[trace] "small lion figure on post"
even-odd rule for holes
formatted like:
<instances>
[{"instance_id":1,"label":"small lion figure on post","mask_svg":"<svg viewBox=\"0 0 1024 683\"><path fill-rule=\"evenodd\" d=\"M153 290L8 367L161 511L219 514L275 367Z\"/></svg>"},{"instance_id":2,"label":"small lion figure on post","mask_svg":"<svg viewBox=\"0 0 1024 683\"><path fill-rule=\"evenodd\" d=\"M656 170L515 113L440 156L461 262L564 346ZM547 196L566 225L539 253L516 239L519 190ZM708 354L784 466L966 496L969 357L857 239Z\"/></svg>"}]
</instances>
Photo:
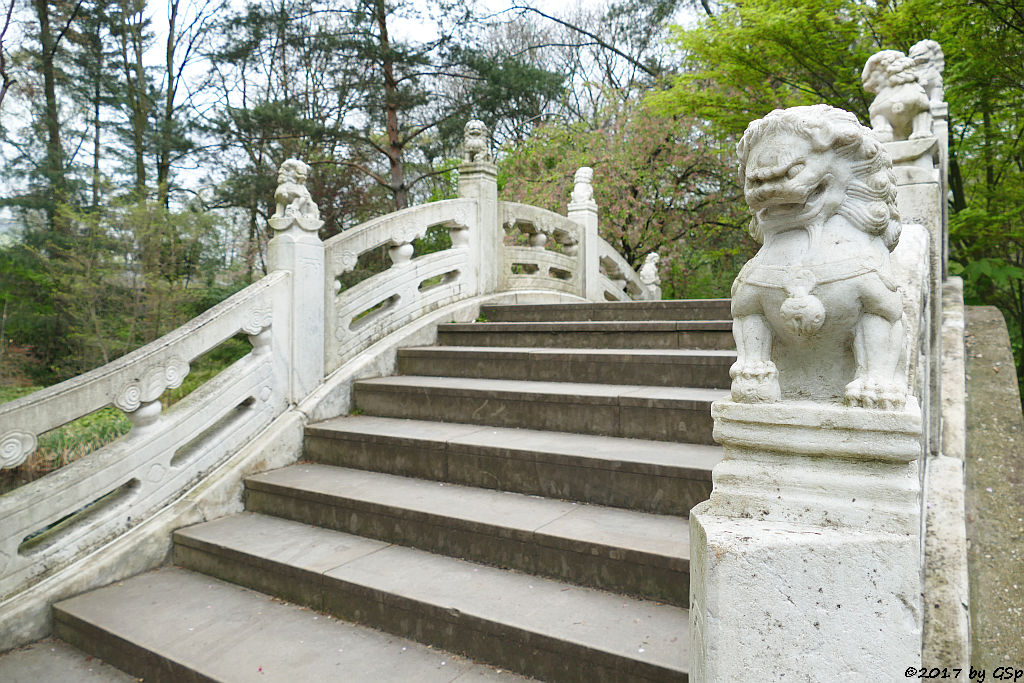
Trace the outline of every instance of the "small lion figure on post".
<instances>
[{"instance_id":1,"label":"small lion figure on post","mask_svg":"<svg viewBox=\"0 0 1024 683\"><path fill-rule=\"evenodd\" d=\"M872 127L881 142L929 137L932 133L932 119L929 98L919 79L914 61L898 50L884 50L871 56L866 63L862 73L864 91L877 95L868 109Z\"/></svg>"},{"instance_id":2,"label":"small lion figure on post","mask_svg":"<svg viewBox=\"0 0 1024 683\"><path fill-rule=\"evenodd\" d=\"M279 218L293 217L319 219L319 212L318 208L305 184L311 169L308 165L298 159L288 159L280 165L278 176L278 186L275 192L276 210L274 217Z\"/></svg>"},{"instance_id":3,"label":"small lion figure on post","mask_svg":"<svg viewBox=\"0 0 1024 683\"><path fill-rule=\"evenodd\" d=\"M467 162L491 162L492 158L489 149L488 134L488 130L486 126L482 121L476 120L471 120L465 125L464 132L463 159Z\"/></svg>"},{"instance_id":4,"label":"small lion figure on post","mask_svg":"<svg viewBox=\"0 0 1024 683\"><path fill-rule=\"evenodd\" d=\"M787 399L844 400L848 404L867 408L900 409L906 402L906 383L899 370L904 346L903 298L893 279L889 256L901 233L892 163L881 143L851 113L825 105L777 110L750 124L737 147L745 197L753 215L749 232L763 247L741 270L732 287L732 310L738 359L731 369L733 400L740 402L772 402Z\"/></svg>"},{"instance_id":5,"label":"small lion figure on post","mask_svg":"<svg viewBox=\"0 0 1024 683\"><path fill-rule=\"evenodd\" d=\"M944 90L942 74L944 69L944 55L939 43L933 40L926 39L918 42L910 48L908 55L915 63L918 77L928 96L931 103L936 104L944 101Z\"/></svg>"}]
</instances>

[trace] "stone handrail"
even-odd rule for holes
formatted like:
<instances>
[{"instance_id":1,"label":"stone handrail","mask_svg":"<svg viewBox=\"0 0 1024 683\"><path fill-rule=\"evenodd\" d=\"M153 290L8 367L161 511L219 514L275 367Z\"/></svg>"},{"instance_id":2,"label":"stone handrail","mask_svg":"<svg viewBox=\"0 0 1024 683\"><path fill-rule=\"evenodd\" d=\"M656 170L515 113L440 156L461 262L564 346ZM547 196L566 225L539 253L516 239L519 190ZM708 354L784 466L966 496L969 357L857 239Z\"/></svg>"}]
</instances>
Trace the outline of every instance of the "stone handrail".
<instances>
[{"instance_id":1,"label":"stone handrail","mask_svg":"<svg viewBox=\"0 0 1024 683\"><path fill-rule=\"evenodd\" d=\"M10 466L26 459L35 446L38 435L110 404L125 412L134 425L127 435L44 477L0 497L0 596L5 596L79 558L170 501L272 421L287 405L280 360L276 352L287 306L284 287L289 274L276 271L165 336L102 367L17 400L0 406L0 432L3 436L5 463ZM165 389L180 386L194 359L240 332L248 335L254 350L164 412L158 399Z\"/></svg>"},{"instance_id":2,"label":"stone handrail","mask_svg":"<svg viewBox=\"0 0 1024 683\"><path fill-rule=\"evenodd\" d=\"M639 276L624 258L608 243L602 239L599 242L599 259L605 299L612 301L625 301L636 299L645 298L645 288Z\"/></svg>"},{"instance_id":3,"label":"stone handrail","mask_svg":"<svg viewBox=\"0 0 1024 683\"><path fill-rule=\"evenodd\" d=\"M473 273L469 271L469 231L476 229L476 202L469 199L454 199L413 207L375 219L337 235L325 243L326 319L325 370L330 373L353 354L363 350L375 341L419 316L452 302L476 293ZM392 266L341 292L338 278L353 269L362 253L387 245ZM453 244L450 249L414 258L413 241L426 235L428 229L437 226L447 228Z\"/></svg>"},{"instance_id":4,"label":"stone handrail","mask_svg":"<svg viewBox=\"0 0 1024 683\"><path fill-rule=\"evenodd\" d=\"M531 205L499 201L501 224L506 234L524 233L528 235L529 246L504 245L501 273L505 283L505 289L550 289L583 296L583 278L579 245L582 240L582 229L580 225L568 217Z\"/></svg>"},{"instance_id":5,"label":"stone handrail","mask_svg":"<svg viewBox=\"0 0 1024 683\"><path fill-rule=\"evenodd\" d=\"M238 496L242 474L267 462L255 454L266 435L308 419L312 408L299 408L334 380L329 375L399 328L413 327L442 307L472 299L519 291L594 300L653 294L635 287L608 293L607 278L600 274L599 253L629 283L640 281L632 268L597 237L597 211L589 184L589 168L578 172L568 216L497 199L496 169L488 154L473 153L460 168L459 198L415 207L373 220L322 243L320 214L305 184L311 168L299 160L285 160L279 171L275 213L268 221L274 235L267 248L270 274L167 335L96 370L0 406L0 467L18 467L37 446L39 435L112 404L133 422L128 434L35 481L0 497L0 607L18 602L30 617L23 633L39 635L48 617L48 601L103 582L103 574L79 575L78 569L123 540L140 552L137 568L152 566L164 556L157 546L133 547L150 533L147 522L176 507L214 479ZM180 386L195 359L240 332L247 335L254 349L165 411L159 399L166 389ZM387 246L392 266L343 290L339 278L355 268L361 254ZM449 231L451 248L417 257L414 242L438 226ZM528 233L529 246L505 246L506 228ZM294 446L272 461L298 457Z\"/></svg>"}]
</instances>

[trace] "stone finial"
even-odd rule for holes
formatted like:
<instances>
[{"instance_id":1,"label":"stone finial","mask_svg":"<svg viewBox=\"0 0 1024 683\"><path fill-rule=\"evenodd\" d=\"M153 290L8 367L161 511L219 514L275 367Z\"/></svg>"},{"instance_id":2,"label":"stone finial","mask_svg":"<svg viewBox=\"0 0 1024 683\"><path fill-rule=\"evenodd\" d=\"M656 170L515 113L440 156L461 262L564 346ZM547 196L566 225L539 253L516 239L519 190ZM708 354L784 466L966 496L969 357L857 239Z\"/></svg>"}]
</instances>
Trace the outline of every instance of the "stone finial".
<instances>
[{"instance_id":1,"label":"stone finial","mask_svg":"<svg viewBox=\"0 0 1024 683\"><path fill-rule=\"evenodd\" d=\"M463 156L464 162L492 162L493 159L489 149L489 132L485 124L478 120L471 120L465 125L464 132Z\"/></svg>"},{"instance_id":2,"label":"stone finial","mask_svg":"<svg viewBox=\"0 0 1024 683\"><path fill-rule=\"evenodd\" d=\"M908 57L914 61L917 75L928 96L931 103L936 104L944 101L944 91L942 74L944 69L944 55L939 43L933 40L926 39L918 42L909 49Z\"/></svg>"},{"instance_id":3,"label":"stone finial","mask_svg":"<svg viewBox=\"0 0 1024 683\"><path fill-rule=\"evenodd\" d=\"M887 142L932 136L932 119L929 99L924 87L919 80L915 62L898 50L884 50L873 55L868 59L862 73L862 80L865 91L876 95L869 109L872 128L880 141Z\"/></svg>"},{"instance_id":4,"label":"stone finial","mask_svg":"<svg viewBox=\"0 0 1024 683\"><path fill-rule=\"evenodd\" d=\"M644 289L644 298L647 300L660 300L662 292L660 286L661 282L658 270L658 263L660 259L658 252L652 252L647 255L643 264L638 271L638 276Z\"/></svg>"},{"instance_id":5,"label":"stone finial","mask_svg":"<svg viewBox=\"0 0 1024 683\"><path fill-rule=\"evenodd\" d=\"M651 252L646 256L645 260L638 272L639 280L645 285L660 285L660 277L658 273L657 266L660 259L658 252Z\"/></svg>"},{"instance_id":6,"label":"stone finial","mask_svg":"<svg viewBox=\"0 0 1024 683\"><path fill-rule=\"evenodd\" d=\"M896 207L896 188L890 158L879 141L851 113L824 105L777 110L750 124L737 147L745 196L753 216L749 231L764 246L741 270L732 287L732 308L738 357L730 372L734 402L772 402L784 399L843 400L852 405L893 410L904 406L907 385L899 367L904 345L903 300L893 278L889 253L898 242L901 226Z\"/></svg>"},{"instance_id":7,"label":"stone finial","mask_svg":"<svg viewBox=\"0 0 1024 683\"><path fill-rule=\"evenodd\" d=\"M311 170L308 165L298 159L289 159L281 164L278 174L278 186L275 192L276 211L273 217L278 219L293 218L319 220L319 212L318 208L305 184Z\"/></svg>"},{"instance_id":8,"label":"stone finial","mask_svg":"<svg viewBox=\"0 0 1024 683\"><path fill-rule=\"evenodd\" d=\"M592 184L593 176L593 169L590 167L580 167L576 172L574 176L574 188L571 195L571 201L575 203L581 203L593 201L594 197Z\"/></svg>"}]
</instances>

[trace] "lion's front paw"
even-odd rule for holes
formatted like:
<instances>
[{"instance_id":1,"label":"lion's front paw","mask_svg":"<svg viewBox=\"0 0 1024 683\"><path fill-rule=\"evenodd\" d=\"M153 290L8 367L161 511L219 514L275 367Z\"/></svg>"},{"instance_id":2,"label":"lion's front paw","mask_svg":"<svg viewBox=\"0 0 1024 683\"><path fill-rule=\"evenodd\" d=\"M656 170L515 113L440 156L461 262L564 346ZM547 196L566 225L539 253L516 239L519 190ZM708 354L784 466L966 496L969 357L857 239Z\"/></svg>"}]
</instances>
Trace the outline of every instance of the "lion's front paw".
<instances>
[{"instance_id":1,"label":"lion's front paw","mask_svg":"<svg viewBox=\"0 0 1024 683\"><path fill-rule=\"evenodd\" d=\"M865 408L888 410L897 410L902 409L906 401L905 390L897 384L879 382L859 377L845 387L845 400L848 405Z\"/></svg>"},{"instance_id":2,"label":"lion's front paw","mask_svg":"<svg viewBox=\"0 0 1024 683\"><path fill-rule=\"evenodd\" d=\"M907 138L911 140L927 138L934 136L930 131L917 131L911 133Z\"/></svg>"},{"instance_id":3,"label":"lion's front paw","mask_svg":"<svg viewBox=\"0 0 1024 683\"><path fill-rule=\"evenodd\" d=\"M737 361L730 369L730 376L732 380L731 394L734 401L754 403L775 402L781 400L781 393L776 366L770 361L763 361L741 362Z\"/></svg>"}]
</instances>

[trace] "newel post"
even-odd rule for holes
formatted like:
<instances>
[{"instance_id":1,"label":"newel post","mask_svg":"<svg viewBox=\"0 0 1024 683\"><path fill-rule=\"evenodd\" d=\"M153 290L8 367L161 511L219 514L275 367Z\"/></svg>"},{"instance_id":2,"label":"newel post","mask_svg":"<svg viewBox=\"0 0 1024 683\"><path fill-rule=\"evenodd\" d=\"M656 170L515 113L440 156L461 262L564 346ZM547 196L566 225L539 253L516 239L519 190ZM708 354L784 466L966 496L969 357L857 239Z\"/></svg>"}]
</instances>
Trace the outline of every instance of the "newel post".
<instances>
[{"instance_id":1,"label":"newel post","mask_svg":"<svg viewBox=\"0 0 1024 683\"><path fill-rule=\"evenodd\" d=\"M592 301L603 301L599 278L600 273L598 244L598 206L594 198L592 185L593 169L589 167L581 167L576 172L574 178L574 187L566 216L581 226L582 230L581 248L579 252L582 260L582 293L585 298Z\"/></svg>"},{"instance_id":2,"label":"newel post","mask_svg":"<svg viewBox=\"0 0 1024 683\"><path fill-rule=\"evenodd\" d=\"M469 245L472 268L475 276L477 294L485 294L497 291L499 284L504 231L501 225L498 209L497 168L489 149L489 134L484 122L472 120L466 124L464 131L463 162L459 167L458 194L460 198L477 200L477 223L469 232Z\"/></svg>"},{"instance_id":3,"label":"newel post","mask_svg":"<svg viewBox=\"0 0 1024 683\"><path fill-rule=\"evenodd\" d=\"M325 279L324 246L317 233L322 224L318 209L305 185L311 167L301 161L290 159L281 164L275 196L276 212L268 221L275 234L267 246L270 271L284 270L291 273L286 315L274 315L274 325L283 320L288 329L274 331L274 341L281 340L281 348L275 348L274 353L283 355L288 367L288 401L297 403L308 395L322 381L324 368L325 320Z\"/></svg>"},{"instance_id":4,"label":"newel post","mask_svg":"<svg viewBox=\"0 0 1024 683\"><path fill-rule=\"evenodd\" d=\"M712 681L900 681L909 667L921 667L922 613L920 461L923 453L921 406L909 390L906 368L908 345L902 298L889 257L901 234L891 164L879 141L848 112L819 105L776 111L750 125L738 146L741 180L753 217L749 231L764 246L742 269L733 286L732 310L737 348L730 397L713 403L714 437L724 448L724 459L713 469L713 495L691 511L690 680L697 683Z\"/></svg>"}]
</instances>

